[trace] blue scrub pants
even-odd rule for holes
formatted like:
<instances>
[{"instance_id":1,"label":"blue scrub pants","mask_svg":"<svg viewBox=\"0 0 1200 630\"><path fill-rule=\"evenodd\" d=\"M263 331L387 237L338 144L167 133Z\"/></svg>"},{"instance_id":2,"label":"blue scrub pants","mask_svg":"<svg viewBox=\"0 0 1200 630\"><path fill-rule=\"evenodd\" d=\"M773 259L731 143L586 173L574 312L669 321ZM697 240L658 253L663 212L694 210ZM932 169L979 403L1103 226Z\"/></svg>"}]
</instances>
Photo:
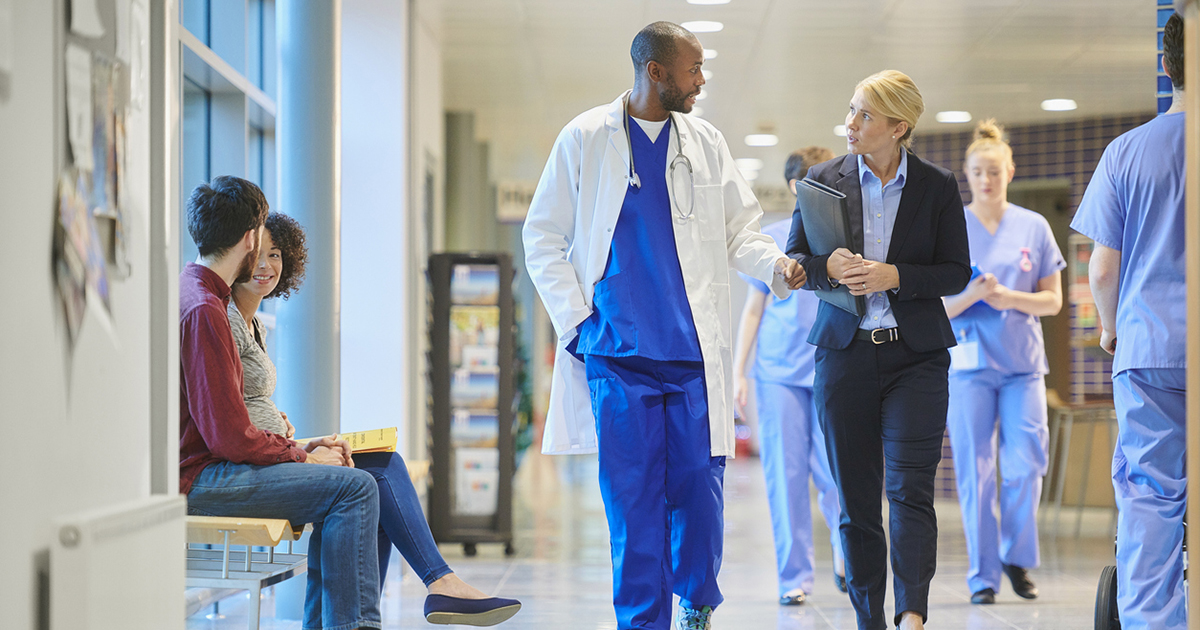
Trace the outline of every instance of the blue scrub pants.
<instances>
[{"instance_id":1,"label":"blue scrub pants","mask_svg":"<svg viewBox=\"0 0 1200 630\"><path fill-rule=\"evenodd\" d=\"M950 374L948 425L969 561L967 584L972 593L988 588L1000 591L1002 563L1029 569L1040 565L1037 525L1037 513L1043 480L1048 468L1048 435L1045 385L1042 374L1004 374L991 368ZM997 449L1003 478L997 499ZM997 505L1000 513L999 529L996 516Z\"/></svg>"},{"instance_id":2,"label":"blue scrub pants","mask_svg":"<svg viewBox=\"0 0 1200 630\"><path fill-rule=\"evenodd\" d=\"M839 495L830 472L824 436L816 419L812 388L758 381L756 385L757 405L761 440L760 454L764 471L775 542L780 596L797 588L811 594L814 586L814 552L809 481L810 473L819 493L819 506L830 532L830 542L833 552L835 572L844 564L838 525L840 518Z\"/></svg>"},{"instance_id":3,"label":"blue scrub pants","mask_svg":"<svg viewBox=\"0 0 1200 630\"><path fill-rule=\"evenodd\" d=\"M584 360L598 433L600 486L610 530L613 568L614 605L619 629L667 630L671 627L672 593L679 595L684 607L717 606L723 601L716 579L721 564L723 545L723 477L726 458L710 456L709 422L703 364L699 362L665 362L636 357L618 358L590 355Z\"/></svg>"},{"instance_id":4,"label":"blue scrub pants","mask_svg":"<svg viewBox=\"0 0 1200 630\"><path fill-rule=\"evenodd\" d=\"M1186 369L1128 369L1113 377L1114 401L1118 418L1119 432L1111 470L1118 509L1117 558L1118 604L1122 628L1126 630L1168 630L1187 627L1186 594L1184 590L1182 548L1186 493L1185 429L1186 425Z\"/></svg>"}]
</instances>

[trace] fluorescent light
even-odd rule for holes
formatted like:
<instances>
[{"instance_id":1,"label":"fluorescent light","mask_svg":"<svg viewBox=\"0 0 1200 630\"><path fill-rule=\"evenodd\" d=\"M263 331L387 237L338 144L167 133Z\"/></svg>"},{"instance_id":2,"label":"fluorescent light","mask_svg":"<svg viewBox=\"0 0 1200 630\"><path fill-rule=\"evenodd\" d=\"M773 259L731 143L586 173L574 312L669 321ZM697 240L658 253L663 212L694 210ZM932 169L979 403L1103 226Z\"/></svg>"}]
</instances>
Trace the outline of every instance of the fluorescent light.
<instances>
[{"instance_id":1,"label":"fluorescent light","mask_svg":"<svg viewBox=\"0 0 1200 630\"><path fill-rule=\"evenodd\" d=\"M1077 109L1077 103L1071 99L1050 99L1042 101L1041 108L1046 111L1069 111Z\"/></svg>"},{"instance_id":2,"label":"fluorescent light","mask_svg":"<svg viewBox=\"0 0 1200 630\"><path fill-rule=\"evenodd\" d=\"M731 0L687 0L689 4L698 5L717 5L728 4Z\"/></svg>"},{"instance_id":3,"label":"fluorescent light","mask_svg":"<svg viewBox=\"0 0 1200 630\"><path fill-rule=\"evenodd\" d=\"M770 147L778 144L778 137L773 134L752 134L745 136L744 141L747 146L756 147Z\"/></svg>"},{"instance_id":4,"label":"fluorescent light","mask_svg":"<svg viewBox=\"0 0 1200 630\"><path fill-rule=\"evenodd\" d=\"M752 170L756 171L762 169L765 163L761 159L753 158L739 158L734 160L738 170Z\"/></svg>"},{"instance_id":5,"label":"fluorescent light","mask_svg":"<svg viewBox=\"0 0 1200 630\"><path fill-rule=\"evenodd\" d=\"M707 90L701 89L701 90L695 97L697 101L705 100L708 96Z\"/></svg>"},{"instance_id":6,"label":"fluorescent light","mask_svg":"<svg viewBox=\"0 0 1200 630\"><path fill-rule=\"evenodd\" d=\"M712 79L713 73L711 70L706 69L702 69L702 74L703 76L706 81L710 81Z\"/></svg>"},{"instance_id":7,"label":"fluorescent light","mask_svg":"<svg viewBox=\"0 0 1200 630\"><path fill-rule=\"evenodd\" d=\"M717 50L713 49L709 49L705 48L707 49L703 49L703 57L705 60L709 60L717 58L719 54Z\"/></svg>"},{"instance_id":8,"label":"fluorescent light","mask_svg":"<svg viewBox=\"0 0 1200 630\"><path fill-rule=\"evenodd\" d=\"M833 131L836 136L843 137L847 136L847 130L845 125L838 125L834 127Z\"/></svg>"},{"instance_id":9,"label":"fluorescent light","mask_svg":"<svg viewBox=\"0 0 1200 630\"><path fill-rule=\"evenodd\" d=\"M685 22L680 25L685 29L693 33L712 33L722 31L724 26L721 22L713 21L705 21L695 21Z\"/></svg>"},{"instance_id":10,"label":"fluorescent light","mask_svg":"<svg viewBox=\"0 0 1200 630\"><path fill-rule=\"evenodd\" d=\"M757 179L759 175L759 171L755 170L743 170L739 169L739 171L745 180L749 181L753 181Z\"/></svg>"},{"instance_id":11,"label":"fluorescent light","mask_svg":"<svg viewBox=\"0 0 1200 630\"><path fill-rule=\"evenodd\" d=\"M694 106L689 114L694 116L701 117L703 116L703 109L698 106Z\"/></svg>"},{"instance_id":12,"label":"fluorescent light","mask_svg":"<svg viewBox=\"0 0 1200 630\"><path fill-rule=\"evenodd\" d=\"M970 113L966 111L953 110L949 110L936 113L936 120L940 123L966 123L971 121L972 117Z\"/></svg>"}]
</instances>

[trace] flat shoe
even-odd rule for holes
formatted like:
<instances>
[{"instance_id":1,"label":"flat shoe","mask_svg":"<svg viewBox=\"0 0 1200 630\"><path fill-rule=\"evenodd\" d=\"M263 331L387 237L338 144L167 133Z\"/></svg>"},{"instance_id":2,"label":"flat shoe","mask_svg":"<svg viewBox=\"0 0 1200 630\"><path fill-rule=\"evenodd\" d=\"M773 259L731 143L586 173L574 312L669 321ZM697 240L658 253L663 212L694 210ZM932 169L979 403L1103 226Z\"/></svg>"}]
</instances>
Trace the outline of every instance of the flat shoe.
<instances>
[{"instance_id":1,"label":"flat shoe","mask_svg":"<svg viewBox=\"0 0 1200 630\"><path fill-rule=\"evenodd\" d=\"M521 603L517 600L502 598L472 599L459 598L442 595L431 594L425 599L424 612L427 623L443 625L457 624L481 627L486 626L493 626L507 620L516 614L521 609Z\"/></svg>"},{"instance_id":2,"label":"flat shoe","mask_svg":"<svg viewBox=\"0 0 1200 630\"><path fill-rule=\"evenodd\" d=\"M848 589L846 579L843 575L839 575L836 573L834 573L834 581L835 585L840 592L847 593Z\"/></svg>"},{"instance_id":3,"label":"flat shoe","mask_svg":"<svg viewBox=\"0 0 1200 630\"><path fill-rule=\"evenodd\" d=\"M972 594L970 601L973 604L982 604L986 605L995 603L995 591L990 588L986 588Z\"/></svg>"},{"instance_id":4,"label":"flat shoe","mask_svg":"<svg viewBox=\"0 0 1200 630\"><path fill-rule=\"evenodd\" d=\"M1025 599L1035 599L1040 595L1035 583L1028 577L1028 571L1024 568L1013 565L1002 564L1002 568L1004 572L1010 579L1013 589L1017 595Z\"/></svg>"},{"instance_id":5,"label":"flat shoe","mask_svg":"<svg viewBox=\"0 0 1200 630\"><path fill-rule=\"evenodd\" d=\"M803 605L806 599L806 594L800 588L787 593L780 597L779 602L781 606L798 606Z\"/></svg>"}]
</instances>

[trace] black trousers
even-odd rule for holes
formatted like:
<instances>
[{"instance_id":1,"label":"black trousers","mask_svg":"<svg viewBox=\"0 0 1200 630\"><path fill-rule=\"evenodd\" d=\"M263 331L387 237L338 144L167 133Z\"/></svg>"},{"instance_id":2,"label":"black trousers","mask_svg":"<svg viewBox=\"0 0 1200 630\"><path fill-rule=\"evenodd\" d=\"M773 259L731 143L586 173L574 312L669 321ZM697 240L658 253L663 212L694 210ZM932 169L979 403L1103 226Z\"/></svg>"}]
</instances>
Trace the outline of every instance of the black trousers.
<instances>
[{"instance_id":1,"label":"black trousers","mask_svg":"<svg viewBox=\"0 0 1200 630\"><path fill-rule=\"evenodd\" d=\"M814 393L818 416L824 430L831 469L840 493L842 513L839 529L845 556L849 596L857 614L859 630L883 630L889 626L883 612L886 584L887 540L883 529L881 497L885 483L890 512L891 557L896 603L894 623L898 624L901 612L912 611L927 619L929 585L936 569L937 525L933 503L934 485L947 418L949 353L945 349L923 353L912 352L902 340L875 346L871 341L855 340L844 351L817 347Z\"/></svg>"}]
</instances>

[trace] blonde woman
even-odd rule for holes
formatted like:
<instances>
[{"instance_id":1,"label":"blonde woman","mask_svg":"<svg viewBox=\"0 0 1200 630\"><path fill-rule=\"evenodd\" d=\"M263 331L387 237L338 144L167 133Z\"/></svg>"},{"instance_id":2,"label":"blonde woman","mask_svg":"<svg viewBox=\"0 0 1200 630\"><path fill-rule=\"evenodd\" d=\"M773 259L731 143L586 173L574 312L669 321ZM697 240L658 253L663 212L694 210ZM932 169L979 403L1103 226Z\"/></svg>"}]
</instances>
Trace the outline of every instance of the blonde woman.
<instances>
[{"instance_id":1,"label":"blonde woman","mask_svg":"<svg viewBox=\"0 0 1200 630\"><path fill-rule=\"evenodd\" d=\"M961 292L970 279L968 241L957 181L952 173L923 160L907 149L925 104L915 83L901 72L888 69L858 83L846 117L848 155L814 166L807 176L846 194L854 251L842 249L820 256L810 250L800 213L794 215L787 253L800 261L808 275L807 289L830 289L844 284L852 294L866 298L866 314L860 317L822 301L808 341L816 346L814 396L842 506L840 526L849 592L861 630L882 630L889 625L883 611L889 550L882 522L880 496L885 487L890 506L891 563L894 575L896 625L909 630L922 628L928 614L928 589L936 567L937 528L933 502L935 472L940 460L948 400L949 348L956 343L941 298Z\"/></svg>"},{"instance_id":2,"label":"blonde woman","mask_svg":"<svg viewBox=\"0 0 1200 630\"><path fill-rule=\"evenodd\" d=\"M1066 265L1047 221L1039 214L1007 202L1007 188L1015 173L1012 151L993 119L980 123L966 153L964 166L973 197L965 212L972 262L980 273L963 292L944 301L959 344L952 353L948 422L970 566L967 578L973 604L993 604L1003 573L1008 575L1016 595L1034 600L1039 592L1026 571L1040 564L1036 518L1043 476L1047 469L1047 414L1044 375L1049 371L1039 317L1057 314L1062 306L1061 271ZM997 450L1004 475L997 498ZM999 528L994 511L1000 509Z\"/></svg>"}]
</instances>

